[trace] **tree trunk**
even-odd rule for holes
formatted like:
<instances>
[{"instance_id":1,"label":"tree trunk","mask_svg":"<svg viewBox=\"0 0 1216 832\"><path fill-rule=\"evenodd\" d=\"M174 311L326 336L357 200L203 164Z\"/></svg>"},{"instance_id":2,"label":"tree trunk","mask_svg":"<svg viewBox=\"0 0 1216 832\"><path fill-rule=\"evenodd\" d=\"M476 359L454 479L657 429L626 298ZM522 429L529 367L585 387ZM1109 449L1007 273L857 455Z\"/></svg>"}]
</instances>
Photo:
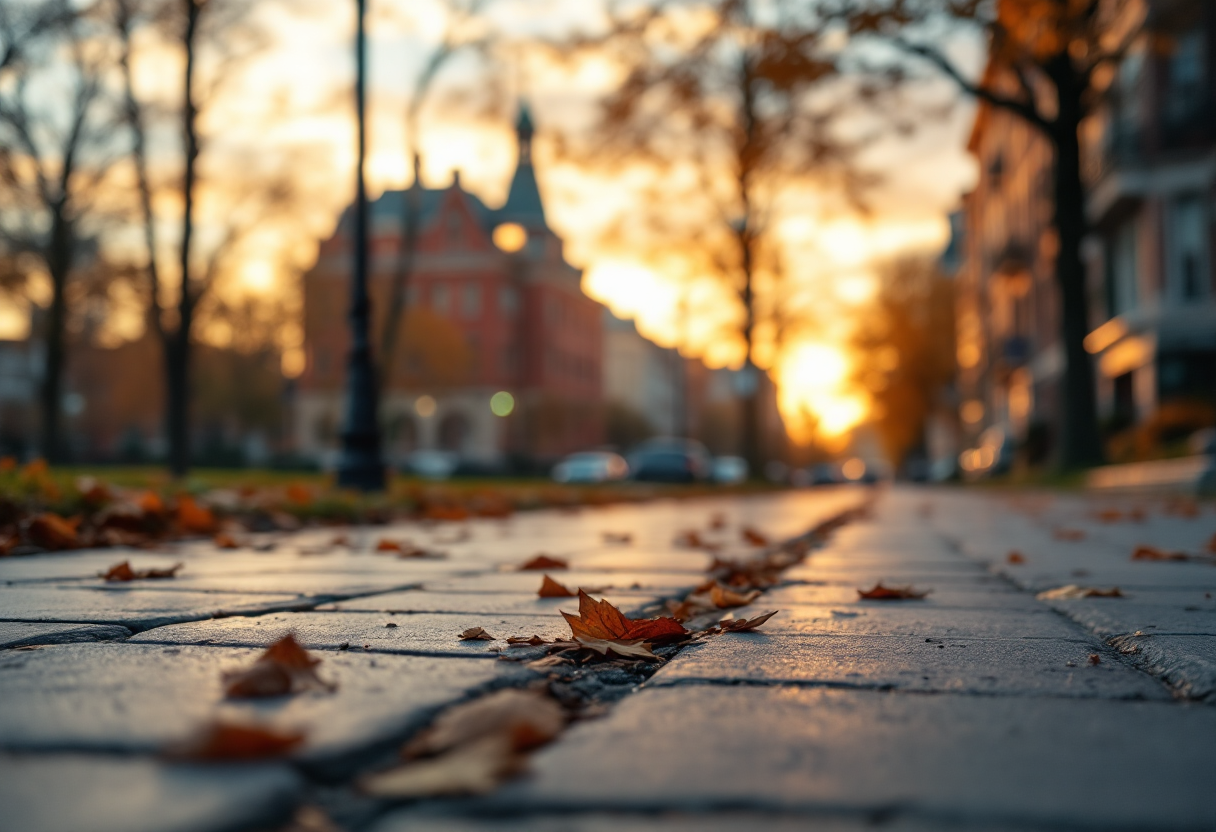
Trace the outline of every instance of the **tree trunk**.
<instances>
[{"instance_id":1,"label":"tree trunk","mask_svg":"<svg viewBox=\"0 0 1216 832\"><path fill-rule=\"evenodd\" d=\"M61 424L64 372L66 357L65 335L67 308L66 285L73 258L71 230L61 211L56 211L52 223L50 242L46 260L52 283L52 300L45 323L45 363L40 395L42 423L41 438L41 454L48 462L57 463L64 461Z\"/></svg>"},{"instance_id":2,"label":"tree trunk","mask_svg":"<svg viewBox=\"0 0 1216 832\"><path fill-rule=\"evenodd\" d=\"M1101 463L1103 455L1098 431L1094 373L1091 358L1083 346L1088 330L1086 278L1081 252L1082 241L1086 231L1085 209L1078 132L1082 115L1083 84L1066 53L1048 66L1058 93L1059 109L1054 125L1055 166L1054 175L1055 205L1054 223L1058 237L1055 272L1060 291L1062 321L1060 334L1065 359L1058 463L1064 469L1084 467Z\"/></svg>"},{"instance_id":3,"label":"tree trunk","mask_svg":"<svg viewBox=\"0 0 1216 832\"><path fill-rule=\"evenodd\" d=\"M196 177L196 163L198 155L197 107L193 94L197 26L201 10L200 0L184 0L187 14L183 43L186 57L183 108L183 134L185 155L183 181L183 213L179 263L181 287L178 304L179 313L176 328L165 341L166 400L166 430L169 447L169 467L175 477L185 477L190 466L189 427L189 379L192 325L196 297L190 278L192 249L193 217Z\"/></svg>"}]
</instances>

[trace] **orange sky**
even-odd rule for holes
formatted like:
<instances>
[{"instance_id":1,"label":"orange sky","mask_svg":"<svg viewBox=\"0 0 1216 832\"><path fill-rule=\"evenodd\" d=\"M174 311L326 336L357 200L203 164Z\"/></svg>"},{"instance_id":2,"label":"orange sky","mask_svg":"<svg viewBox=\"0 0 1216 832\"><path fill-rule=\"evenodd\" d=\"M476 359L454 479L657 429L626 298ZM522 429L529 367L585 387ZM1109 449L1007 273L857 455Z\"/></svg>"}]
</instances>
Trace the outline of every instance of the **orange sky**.
<instances>
[{"instance_id":1,"label":"orange sky","mask_svg":"<svg viewBox=\"0 0 1216 832\"><path fill-rule=\"evenodd\" d=\"M437 85L419 123L426 184L445 185L459 168L464 186L493 206L503 199L516 155L509 117L520 92L531 101L539 130L537 154L538 176L552 227L565 239L568 260L585 270L584 289L621 316L635 318L642 333L667 346L684 337L681 348L715 366L739 364L741 351L712 332L714 292L702 286L690 295L695 325L680 327L678 310L684 285L698 277L641 257L626 245L607 245L601 240L614 219L629 212L657 173L641 169L610 175L554 161L552 135L588 124L596 96L614 84L617 72L600 61L559 69L522 48L512 55L504 97L489 115L478 102L465 102L458 93L478 79L466 61L451 64ZM773 368L783 412L796 437L802 412L814 411L824 433L843 433L866 414L866 400L849 386L850 357L844 348L853 314L863 310L874 289L873 265L903 251L940 249L946 239L946 215L972 180L972 167L963 149L970 109L961 106L949 120L923 126L912 138L884 140L869 155L885 180L871 195L869 216L824 215L822 196L809 190L790 201L775 230L786 246L788 272L816 314L815 326L802 331ZM224 292L282 293L315 256L317 240L329 235L339 212L353 195L353 123L346 101L352 78L349 44L353 22L349 4L312 4L306 13L283 0L265 6L276 35L274 46L247 68L238 92L208 114L204 129L223 129L226 144L309 154L297 175L310 199L298 222L250 247L223 287ZM403 122L411 76L442 25L432 2L416 0L406 4L377 0L372 18L369 180L372 195L408 184ZM499 0L494 14L507 31L525 35L587 14L584 0ZM299 329L286 329L287 370L299 366ZM160 86L165 63L148 59L142 76L149 89ZM0 328L12 325L13 311L0 309ZM266 102L272 96L277 107L272 121L265 120Z\"/></svg>"}]
</instances>

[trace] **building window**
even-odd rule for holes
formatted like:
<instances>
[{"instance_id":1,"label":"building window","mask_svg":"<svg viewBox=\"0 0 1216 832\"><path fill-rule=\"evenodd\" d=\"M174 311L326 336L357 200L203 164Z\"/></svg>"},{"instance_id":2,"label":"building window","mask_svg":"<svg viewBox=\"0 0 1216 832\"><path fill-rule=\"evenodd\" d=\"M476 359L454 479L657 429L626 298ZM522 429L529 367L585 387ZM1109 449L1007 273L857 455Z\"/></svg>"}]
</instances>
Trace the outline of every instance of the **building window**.
<instances>
[{"instance_id":1,"label":"building window","mask_svg":"<svg viewBox=\"0 0 1216 832\"><path fill-rule=\"evenodd\" d=\"M474 319L479 317L481 312L481 286L475 282L467 282L462 289L461 311L464 318L469 319Z\"/></svg>"},{"instance_id":2,"label":"building window","mask_svg":"<svg viewBox=\"0 0 1216 832\"><path fill-rule=\"evenodd\" d=\"M1167 225L1167 296L1178 303L1193 303L1207 299L1209 282L1205 230L1207 225L1203 201L1199 194L1189 194L1174 199L1169 208L1169 221Z\"/></svg>"},{"instance_id":3,"label":"building window","mask_svg":"<svg viewBox=\"0 0 1216 832\"><path fill-rule=\"evenodd\" d=\"M438 284L432 287L431 294L431 304L434 311L441 315L447 316L450 308L451 294L449 286L444 284Z\"/></svg>"},{"instance_id":4,"label":"building window","mask_svg":"<svg viewBox=\"0 0 1216 832\"><path fill-rule=\"evenodd\" d=\"M1173 120L1181 121L1199 113L1204 102L1204 39L1206 32L1200 27L1177 36L1174 40L1174 49L1168 65L1170 91L1165 97L1167 116Z\"/></svg>"},{"instance_id":5,"label":"building window","mask_svg":"<svg viewBox=\"0 0 1216 832\"><path fill-rule=\"evenodd\" d=\"M514 287L508 286L500 287L499 294L499 305L502 312L508 316L513 316L518 312L519 304L519 296L517 291Z\"/></svg>"},{"instance_id":6,"label":"building window","mask_svg":"<svg viewBox=\"0 0 1216 832\"><path fill-rule=\"evenodd\" d=\"M1110 317L1114 317L1126 313L1135 307L1137 300L1137 265L1136 224L1134 219L1126 222L1117 229L1108 247L1107 294Z\"/></svg>"}]
</instances>

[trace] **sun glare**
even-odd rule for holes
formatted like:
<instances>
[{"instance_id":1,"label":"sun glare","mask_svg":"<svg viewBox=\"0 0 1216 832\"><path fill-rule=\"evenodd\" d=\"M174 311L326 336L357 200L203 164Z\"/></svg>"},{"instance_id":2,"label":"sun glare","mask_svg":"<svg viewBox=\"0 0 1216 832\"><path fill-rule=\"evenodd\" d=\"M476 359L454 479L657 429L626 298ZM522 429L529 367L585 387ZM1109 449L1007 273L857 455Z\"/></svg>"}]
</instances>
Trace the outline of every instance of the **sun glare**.
<instances>
[{"instance_id":1,"label":"sun glare","mask_svg":"<svg viewBox=\"0 0 1216 832\"><path fill-rule=\"evenodd\" d=\"M794 438L799 441L839 437L860 423L867 411L865 399L859 394L849 389L850 361L842 350L832 345L812 342L795 347L781 365L779 374L780 394L779 405Z\"/></svg>"}]
</instances>

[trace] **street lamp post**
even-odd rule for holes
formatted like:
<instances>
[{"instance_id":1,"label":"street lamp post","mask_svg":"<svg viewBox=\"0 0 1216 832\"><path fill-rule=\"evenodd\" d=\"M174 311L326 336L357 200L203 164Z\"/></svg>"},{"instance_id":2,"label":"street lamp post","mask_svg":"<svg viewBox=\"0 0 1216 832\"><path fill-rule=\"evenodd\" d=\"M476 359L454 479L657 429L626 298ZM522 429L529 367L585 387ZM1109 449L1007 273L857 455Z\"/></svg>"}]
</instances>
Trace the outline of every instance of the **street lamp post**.
<instances>
[{"instance_id":1,"label":"street lamp post","mask_svg":"<svg viewBox=\"0 0 1216 832\"><path fill-rule=\"evenodd\" d=\"M339 486L368 491L384 490L385 472L381 456L377 401L378 395L370 347L370 304L368 292L368 206L365 183L366 126L365 111L366 89L366 40L365 21L367 0L357 0L356 59L356 107L358 130L358 163L352 235L353 254L350 316L351 342L347 370L342 445L337 474Z\"/></svg>"}]
</instances>

